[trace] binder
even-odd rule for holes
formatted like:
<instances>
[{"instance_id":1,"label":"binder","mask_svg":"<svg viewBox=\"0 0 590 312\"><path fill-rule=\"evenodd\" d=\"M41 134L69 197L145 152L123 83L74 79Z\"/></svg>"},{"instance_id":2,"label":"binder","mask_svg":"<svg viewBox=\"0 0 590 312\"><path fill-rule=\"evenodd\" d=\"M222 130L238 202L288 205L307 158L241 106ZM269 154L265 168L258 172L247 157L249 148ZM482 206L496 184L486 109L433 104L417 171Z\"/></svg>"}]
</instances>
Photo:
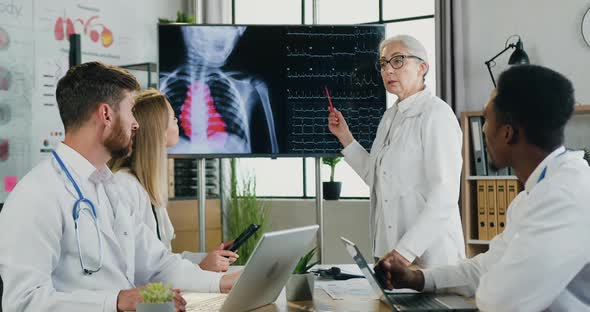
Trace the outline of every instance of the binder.
<instances>
[{"instance_id":1,"label":"binder","mask_svg":"<svg viewBox=\"0 0 590 312\"><path fill-rule=\"evenodd\" d=\"M497 213L496 190L496 180L486 180L486 194L487 224L487 229L488 233L487 237L490 241L497 233Z\"/></svg>"},{"instance_id":2,"label":"binder","mask_svg":"<svg viewBox=\"0 0 590 312\"><path fill-rule=\"evenodd\" d=\"M471 133L471 138L473 158L474 160L475 172L477 176L483 176L487 175L487 166L486 155L484 147L484 142L482 132L482 117L473 116L469 118Z\"/></svg>"},{"instance_id":3,"label":"binder","mask_svg":"<svg viewBox=\"0 0 590 312\"><path fill-rule=\"evenodd\" d=\"M478 240L487 240L488 235L487 224L486 196L486 184L484 180L477 180L477 213L478 235Z\"/></svg>"},{"instance_id":4,"label":"binder","mask_svg":"<svg viewBox=\"0 0 590 312\"><path fill-rule=\"evenodd\" d=\"M174 163L174 159L170 158L168 159L167 168L167 176L168 194L168 198L174 198L175 196L175 181L174 168L175 170Z\"/></svg>"},{"instance_id":5,"label":"binder","mask_svg":"<svg viewBox=\"0 0 590 312\"><path fill-rule=\"evenodd\" d=\"M508 176L510 175L510 171L508 167L501 168L496 170L491 167L491 160L488 151L487 145L485 142L485 135L481 135L484 140L484 145L483 143L484 148L485 162L487 172L487 176Z\"/></svg>"},{"instance_id":6,"label":"binder","mask_svg":"<svg viewBox=\"0 0 590 312\"><path fill-rule=\"evenodd\" d=\"M497 227L498 235L504 231L506 224L507 199L507 194L506 190L507 186L507 180L496 180L496 191L497 213Z\"/></svg>"},{"instance_id":7,"label":"binder","mask_svg":"<svg viewBox=\"0 0 590 312\"><path fill-rule=\"evenodd\" d=\"M519 189L518 181L516 180L509 180L505 183L507 184L506 189L506 196L507 210L510 205L515 197L516 197L520 190Z\"/></svg>"},{"instance_id":8,"label":"binder","mask_svg":"<svg viewBox=\"0 0 590 312\"><path fill-rule=\"evenodd\" d=\"M496 172L498 176L509 176L510 174L510 169L509 167L505 167L505 168L500 169L497 171Z\"/></svg>"}]
</instances>

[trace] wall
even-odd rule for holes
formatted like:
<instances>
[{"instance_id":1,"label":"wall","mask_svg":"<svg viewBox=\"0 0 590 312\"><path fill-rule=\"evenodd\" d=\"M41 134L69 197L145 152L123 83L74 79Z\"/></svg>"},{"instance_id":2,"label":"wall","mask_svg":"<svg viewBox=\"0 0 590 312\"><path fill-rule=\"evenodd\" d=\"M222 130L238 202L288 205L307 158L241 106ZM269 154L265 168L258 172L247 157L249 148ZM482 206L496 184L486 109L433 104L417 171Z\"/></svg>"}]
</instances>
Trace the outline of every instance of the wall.
<instances>
[{"instance_id":1,"label":"wall","mask_svg":"<svg viewBox=\"0 0 590 312\"><path fill-rule=\"evenodd\" d=\"M177 10L184 9L185 0L138 0L128 1L106 0L101 1L75 0L0 0L0 203L4 201L14 183L42 159L49 156L49 151L64 139L64 134L55 99L56 82L67 72L69 44L67 35L72 32L81 34L83 62L97 60L116 65L157 61L157 17L175 18Z\"/></svg>"},{"instance_id":2,"label":"wall","mask_svg":"<svg viewBox=\"0 0 590 312\"><path fill-rule=\"evenodd\" d=\"M513 34L518 34L522 37L525 50L529 56L531 63L546 66L561 72L573 81L579 103L590 104L590 53L590 47L585 42L581 34L581 24L584 13L590 8L590 1L582 0L555 1L551 0L521 0L469 1L463 0L463 10L465 97L467 110L480 110L485 103L493 87L490 77L484 62L503 49L506 39ZM512 50L510 50L496 60L497 66L492 69L496 78L506 66Z\"/></svg>"}]
</instances>

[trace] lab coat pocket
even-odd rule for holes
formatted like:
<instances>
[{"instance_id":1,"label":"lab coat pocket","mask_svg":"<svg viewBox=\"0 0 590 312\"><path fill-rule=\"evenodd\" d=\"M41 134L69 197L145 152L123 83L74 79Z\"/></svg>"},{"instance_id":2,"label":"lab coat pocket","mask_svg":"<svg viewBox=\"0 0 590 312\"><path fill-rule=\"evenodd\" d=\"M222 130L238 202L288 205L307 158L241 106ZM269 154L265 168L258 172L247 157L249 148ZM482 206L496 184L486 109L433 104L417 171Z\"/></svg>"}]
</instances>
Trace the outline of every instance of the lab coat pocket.
<instances>
[{"instance_id":1,"label":"lab coat pocket","mask_svg":"<svg viewBox=\"0 0 590 312\"><path fill-rule=\"evenodd\" d=\"M397 188L396 191L400 194L405 194L413 191L423 178L422 168L424 164L423 163L421 149L414 143L407 142L395 148L391 148L390 152L386 155L387 159L387 165L383 167L389 172L392 186Z\"/></svg>"},{"instance_id":2,"label":"lab coat pocket","mask_svg":"<svg viewBox=\"0 0 590 312\"><path fill-rule=\"evenodd\" d=\"M395 201L396 205L395 209L391 212L396 215L390 217L391 223L393 221L401 238L409 228L411 228L416 222L420 213L424 209L425 201L422 195L415 189L408 189L403 194L399 194Z\"/></svg>"},{"instance_id":3,"label":"lab coat pocket","mask_svg":"<svg viewBox=\"0 0 590 312\"><path fill-rule=\"evenodd\" d=\"M410 226L415 223L419 215L423 210L426 204L425 200L418 190L413 189L401 196L401 205L404 209L405 213L404 213L406 220Z\"/></svg>"}]
</instances>

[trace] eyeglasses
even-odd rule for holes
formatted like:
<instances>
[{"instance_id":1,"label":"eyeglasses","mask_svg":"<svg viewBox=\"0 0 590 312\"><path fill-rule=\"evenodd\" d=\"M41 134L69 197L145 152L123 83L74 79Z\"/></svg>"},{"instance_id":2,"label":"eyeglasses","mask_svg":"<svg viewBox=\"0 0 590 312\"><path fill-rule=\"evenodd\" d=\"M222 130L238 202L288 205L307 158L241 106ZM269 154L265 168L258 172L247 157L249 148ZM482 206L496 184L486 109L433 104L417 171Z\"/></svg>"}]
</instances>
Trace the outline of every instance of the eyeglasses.
<instances>
[{"instance_id":1,"label":"eyeglasses","mask_svg":"<svg viewBox=\"0 0 590 312\"><path fill-rule=\"evenodd\" d=\"M423 62L425 61L421 58L417 56L411 55L395 55L388 60L384 59L380 59L375 65L377 71L382 72L386 70L388 63L394 69L398 69L404 66L406 57L407 58L412 58L417 59Z\"/></svg>"}]
</instances>

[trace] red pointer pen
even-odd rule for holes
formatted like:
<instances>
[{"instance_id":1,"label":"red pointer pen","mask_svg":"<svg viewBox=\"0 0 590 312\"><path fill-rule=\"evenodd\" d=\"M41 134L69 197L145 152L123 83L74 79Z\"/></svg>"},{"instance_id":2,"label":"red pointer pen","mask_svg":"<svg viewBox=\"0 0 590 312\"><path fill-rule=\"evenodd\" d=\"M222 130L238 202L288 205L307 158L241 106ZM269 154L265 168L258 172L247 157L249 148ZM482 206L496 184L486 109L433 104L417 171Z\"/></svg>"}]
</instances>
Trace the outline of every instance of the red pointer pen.
<instances>
[{"instance_id":1,"label":"red pointer pen","mask_svg":"<svg viewBox=\"0 0 590 312\"><path fill-rule=\"evenodd\" d=\"M334 108L331 98L329 91L326 84L325 86L324 84L325 91L330 105L329 109L332 113L334 110Z\"/></svg>"}]
</instances>

